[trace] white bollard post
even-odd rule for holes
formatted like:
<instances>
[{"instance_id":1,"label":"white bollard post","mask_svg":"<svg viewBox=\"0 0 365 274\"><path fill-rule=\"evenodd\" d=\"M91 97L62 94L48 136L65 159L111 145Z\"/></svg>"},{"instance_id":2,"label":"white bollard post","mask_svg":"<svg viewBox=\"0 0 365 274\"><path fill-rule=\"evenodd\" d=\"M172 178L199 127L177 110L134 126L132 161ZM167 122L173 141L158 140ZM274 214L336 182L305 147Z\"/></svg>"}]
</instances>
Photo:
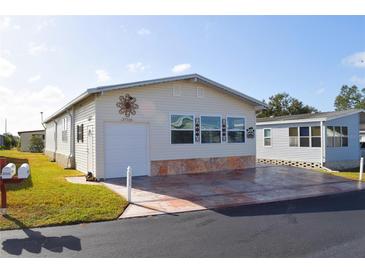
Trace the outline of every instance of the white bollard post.
<instances>
[{"instance_id":1,"label":"white bollard post","mask_svg":"<svg viewBox=\"0 0 365 274\"><path fill-rule=\"evenodd\" d=\"M131 198L132 182L132 169L129 165L127 168L127 198L129 203L131 203Z\"/></svg>"},{"instance_id":2,"label":"white bollard post","mask_svg":"<svg viewBox=\"0 0 365 274\"><path fill-rule=\"evenodd\" d=\"M363 175L363 171L364 159L365 158L361 157L360 162L360 166L359 177L359 181L362 181Z\"/></svg>"}]
</instances>

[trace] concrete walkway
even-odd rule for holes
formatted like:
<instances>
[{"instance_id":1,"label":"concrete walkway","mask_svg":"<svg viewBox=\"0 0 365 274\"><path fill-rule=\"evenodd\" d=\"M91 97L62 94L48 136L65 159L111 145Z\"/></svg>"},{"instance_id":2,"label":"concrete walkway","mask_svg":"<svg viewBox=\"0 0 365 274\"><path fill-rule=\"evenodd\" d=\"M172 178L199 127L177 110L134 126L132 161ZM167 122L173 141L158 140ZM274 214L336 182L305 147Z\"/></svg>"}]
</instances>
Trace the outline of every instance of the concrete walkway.
<instances>
[{"instance_id":1,"label":"concrete walkway","mask_svg":"<svg viewBox=\"0 0 365 274\"><path fill-rule=\"evenodd\" d=\"M245 170L205 173L201 174L152 177L143 176L133 178L132 202L119 218L128 218L162 214L170 214L208 209L212 209L249 204L256 204L327 195L351 191L361 190L363 187L361 183L319 172L305 169L282 166L269 166ZM124 178L105 181L103 184L123 197L127 196Z\"/></svg>"}]
</instances>

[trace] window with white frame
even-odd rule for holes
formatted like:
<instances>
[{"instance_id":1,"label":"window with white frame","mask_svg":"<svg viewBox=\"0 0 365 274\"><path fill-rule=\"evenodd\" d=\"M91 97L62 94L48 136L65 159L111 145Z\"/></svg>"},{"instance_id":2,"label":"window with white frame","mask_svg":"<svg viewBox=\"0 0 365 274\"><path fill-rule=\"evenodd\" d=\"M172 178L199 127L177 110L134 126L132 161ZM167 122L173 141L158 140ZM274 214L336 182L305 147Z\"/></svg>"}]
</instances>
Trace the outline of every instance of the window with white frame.
<instances>
[{"instance_id":1,"label":"window with white frame","mask_svg":"<svg viewBox=\"0 0 365 274\"><path fill-rule=\"evenodd\" d=\"M170 122L171 132L171 144L193 144L194 142L194 116L192 115L185 115L173 114L170 118L171 124Z\"/></svg>"},{"instance_id":2,"label":"window with white frame","mask_svg":"<svg viewBox=\"0 0 365 274\"><path fill-rule=\"evenodd\" d=\"M310 126L306 126L304 127L290 127L289 130L289 146L292 147L321 147L321 133L320 126L316 126L308 127Z\"/></svg>"},{"instance_id":3,"label":"window with white frame","mask_svg":"<svg viewBox=\"0 0 365 274\"><path fill-rule=\"evenodd\" d=\"M271 130L270 128L266 128L263 130L264 138L264 146L271 146L272 144L272 139Z\"/></svg>"},{"instance_id":4,"label":"window with white frame","mask_svg":"<svg viewBox=\"0 0 365 274\"><path fill-rule=\"evenodd\" d=\"M320 126L314 126L312 127L311 128L311 146L314 147L321 147L321 133Z\"/></svg>"},{"instance_id":5,"label":"window with white frame","mask_svg":"<svg viewBox=\"0 0 365 274\"><path fill-rule=\"evenodd\" d=\"M347 147L348 145L348 127L338 126L327 126L327 147Z\"/></svg>"},{"instance_id":6,"label":"window with white frame","mask_svg":"<svg viewBox=\"0 0 365 274\"><path fill-rule=\"evenodd\" d=\"M67 117L64 117L62 121L62 140L63 142L67 142L67 137L68 133L67 135L68 125L68 121Z\"/></svg>"},{"instance_id":7,"label":"window with white frame","mask_svg":"<svg viewBox=\"0 0 365 274\"><path fill-rule=\"evenodd\" d=\"M299 128L300 138L300 143L299 141L300 147L309 147L310 145L309 131L309 127L301 127Z\"/></svg>"},{"instance_id":8,"label":"window with white frame","mask_svg":"<svg viewBox=\"0 0 365 274\"><path fill-rule=\"evenodd\" d=\"M292 147L298 147L299 145L299 140L298 127L290 127L289 130L289 146Z\"/></svg>"},{"instance_id":9,"label":"window with white frame","mask_svg":"<svg viewBox=\"0 0 365 274\"><path fill-rule=\"evenodd\" d=\"M200 129L201 127L201 143L221 143L221 117L217 116L201 116Z\"/></svg>"},{"instance_id":10,"label":"window with white frame","mask_svg":"<svg viewBox=\"0 0 365 274\"><path fill-rule=\"evenodd\" d=\"M228 138L228 143L244 143L245 141L245 119L241 117L227 117L227 121L228 127L227 126Z\"/></svg>"}]
</instances>

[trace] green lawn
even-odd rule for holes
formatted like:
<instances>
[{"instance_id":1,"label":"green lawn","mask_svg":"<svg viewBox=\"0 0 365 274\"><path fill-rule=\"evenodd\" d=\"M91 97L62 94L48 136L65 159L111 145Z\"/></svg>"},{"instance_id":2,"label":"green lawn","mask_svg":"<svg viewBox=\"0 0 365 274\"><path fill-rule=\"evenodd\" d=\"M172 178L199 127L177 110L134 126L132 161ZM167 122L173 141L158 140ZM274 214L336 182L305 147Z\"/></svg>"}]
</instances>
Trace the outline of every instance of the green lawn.
<instances>
[{"instance_id":1,"label":"green lawn","mask_svg":"<svg viewBox=\"0 0 365 274\"><path fill-rule=\"evenodd\" d=\"M343 171L339 172L327 172L333 175L342 177L353 180L358 180L359 178L359 171L355 172ZM365 181L365 174L363 174L363 177L362 181Z\"/></svg>"},{"instance_id":2,"label":"green lawn","mask_svg":"<svg viewBox=\"0 0 365 274\"><path fill-rule=\"evenodd\" d=\"M26 153L13 150L0 150L0 157L4 157L8 158L8 162L14 162L17 166L25 162L29 163L31 170L31 177L26 181L17 185L7 185L8 211L8 216L0 216L0 230L17 228L22 227L35 227L51 225L56 225L116 219L123 211L127 205L127 201L102 185L84 185L68 183L63 177L83 175L75 170L67 170L62 168L55 163L48 161L47 157L39 153Z\"/></svg>"}]
</instances>

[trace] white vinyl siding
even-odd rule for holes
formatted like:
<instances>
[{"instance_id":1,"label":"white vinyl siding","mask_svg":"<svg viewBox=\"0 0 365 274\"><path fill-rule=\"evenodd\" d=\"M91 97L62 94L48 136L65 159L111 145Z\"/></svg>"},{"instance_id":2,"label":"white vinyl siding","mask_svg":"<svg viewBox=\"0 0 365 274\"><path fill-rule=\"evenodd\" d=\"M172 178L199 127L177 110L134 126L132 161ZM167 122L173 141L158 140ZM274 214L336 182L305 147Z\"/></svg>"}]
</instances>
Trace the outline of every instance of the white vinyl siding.
<instances>
[{"instance_id":1,"label":"white vinyl siding","mask_svg":"<svg viewBox=\"0 0 365 274\"><path fill-rule=\"evenodd\" d=\"M326 162L334 162L350 160L358 160L360 157L360 139L359 132L360 128L359 123L360 123L359 118L359 114L354 114L349 116L329 121L325 123L326 129L328 126L341 127L347 127L348 131L347 133L348 139L348 146L330 147L326 147ZM326 138L326 142L328 142L328 138Z\"/></svg>"},{"instance_id":2,"label":"white vinyl siding","mask_svg":"<svg viewBox=\"0 0 365 274\"><path fill-rule=\"evenodd\" d=\"M104 139L103 128L105 122L137 123L147 123L149 126L149 137L150 143L149 150L150 160L162 160L181 159L200 158L255 155L256 147L256 142L255 138L247 139L245 143L232 143L224 142L213 146L199 143L189 144L171 144L170 127L170 115L174 113L178 114L183 113L191 114L197 117L210 114L213 110L215 114L219 114L221 118L225 118L229 115L235 117L245 117L246 128L251 127L255 128L256 120L254 106L239 99L231 95L225 94L215 88L190 81L180 81L177 83L166 83L113 91L108 92L96 97L96 176L102 178L104 174ZM115 105L118 101L119 96L127 93L136 98L139 108L136 115L131 117L132 121L122 121L122 116L118 113L118 109ZM173 88L177 86L181 89L181 96L173 96ZM197 88L204 88L204 98L197 98Z\"/></svg>"},{"instance_id":3,"label":"white vinyl siding","mask_svg":"<svg viewBox=\"0 0 365 274\"><path fill-rule=\"evenodd\" d=\"M45 151L54 152L55 150L55 125L53 121L51 121L46 124L45 137Z\"/></svg>"},{"instance_id":4,"label":"white vinyl siding","mask_svg":"<svg viewBox=\"0 0 365 274\"><path fill-rule=\"evenodd\" d=\"M264 146L264 134L263 130L268 127L261 125L257 126L257 158L262 159L282 160L299 161L307 162L320 163L321 161L321 147L300 147L300 127L304 127L319 126L319 122L315 123L291 124L270 125L272 141L271 146ZM298 136L289 136L289 128L294 128L298 128ZM292 145L296 142L292 141L289 139L297 138L298 146L290 146L290 141ZM304 138L310 138L308 137L303 137Z\"/></svg>"},{"instance_id":5,"label":"white vinyl siding","mask_svg":"<svg viewBox=\"0 0 365 274\"><path fill-rule=\"evenodd\" d=\"M88 172L87 167L87 148L88 140L87 142L88 134L87 130L89 126L92 126L93 134L92 132L93 140L92 144L95 144L95 133L93 129L95 128L95 103L94 96L91 96L79 104L75 106L75 159L76 169L84 173ZM80 125L83 124L83 132L84 142L77 142L77 125ZM95 158L95 149L94 147L92 154L93 159ZM88 170L95 173L95 166L93 166L92 170ZM92 163L96 162L93 160Z\"/></svg>"},{"instance_id":6,"label":"white vinyl siding","mask_svg":"<svg viewBox=\"0 0 365 274\"><path fill-rule=\"evenodd\" d=\"M70 133L70 118L69 114L65 113L54 120L58 121L57 122L57 153L62 154L69 156L70 154L70 142L71 138ZM66 141L63 140L62 137L63 132L66 132ZM68 122L67 122L65 126L65 128L63 122L66 117Z\"/></svg>"}]
</instances>

